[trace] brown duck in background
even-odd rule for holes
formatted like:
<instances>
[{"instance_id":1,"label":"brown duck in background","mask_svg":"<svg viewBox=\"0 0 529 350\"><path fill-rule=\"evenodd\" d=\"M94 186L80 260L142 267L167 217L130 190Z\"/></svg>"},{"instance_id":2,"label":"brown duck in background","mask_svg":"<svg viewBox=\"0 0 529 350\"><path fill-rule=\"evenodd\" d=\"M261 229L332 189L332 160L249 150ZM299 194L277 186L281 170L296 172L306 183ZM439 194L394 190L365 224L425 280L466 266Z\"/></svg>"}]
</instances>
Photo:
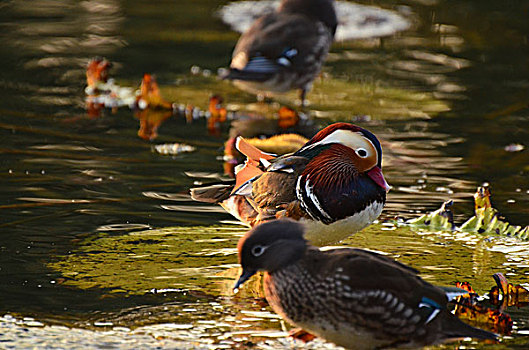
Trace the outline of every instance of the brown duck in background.
<instances>
[{"instance_id":1,"label":"brown duck in background","mask_svg":"<svg viewBox=\"0 0 529 350\"><path fill-rule=\"evenodd\" d=\"M313 81L319 73L333 41L337 26L337 20L333 0L282 0L277 10L261 17L241 36L234 50L229 71L222 78L231 80L242 89L263 96L268 96L272 93L280 93L295 89L300 89L301 104L304 105L306 93L310 90Z\"/></svg>"},{"instance_id":2,"label":"brown duck in background","mask_svg":"<svg viewBox=\"0 0 529 350\"><path fill-rule=\"evenodd\" d=\"M273 310L289 322L309 332L343 347L354 349L372 349L406 347L419 347L469 337L480 339L496 340L496 335L467 325L447 310L447 292L422 280L414 269L376 253L360 249L342 248L321 250L308 244L304 237L303 226L293 220L281 219L259 225L240 239L238 246L239 259L243 272L233 289L238 288L257 271L265 271L264 286L266 298Z\"/></svg>"}]
</instances>

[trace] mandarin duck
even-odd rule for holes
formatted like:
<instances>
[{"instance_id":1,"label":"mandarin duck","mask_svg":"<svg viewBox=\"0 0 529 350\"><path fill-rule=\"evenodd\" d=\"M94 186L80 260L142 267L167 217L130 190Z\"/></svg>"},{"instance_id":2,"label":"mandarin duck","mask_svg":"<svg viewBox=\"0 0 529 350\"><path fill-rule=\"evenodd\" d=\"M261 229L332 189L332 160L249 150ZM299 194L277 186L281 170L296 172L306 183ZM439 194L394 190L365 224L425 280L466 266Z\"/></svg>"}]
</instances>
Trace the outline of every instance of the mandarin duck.
<instances>
[{"instance_id":1,"label":"mandarin duck","mask_svg":"<svg viewBox=\"0 0 529 350\"><path fill-rule=\"evenodd\" d=\"M289 219L280 219L258 225L242 237L238 244L239 262L244 270L235 285L234 292L257 271L265 271L263 283L266 298L273 310L290 323L326 340L346 348L359 349L372 349L406 347L418 347L467 337L496 340L495 334L466 325L446 308L450 295L444 290L428 283L419 277L416 270L392 259L367 250L348 248L340 248L321 250L306 243L302 224ZM468 293L461 289L459 295Z\"/></svg>"},{"instance_id":2,"label":"mandarin duck","mask_svg":"<svg viewBox=\"0 0 529 350\"><path fill-rule=\"evenodd\" d=\"M304 105L306 92L310 89L313 81L318 74L327 55L334 38L337 26L337 19L334 7L333 0L282 0L277 10L260 17L240 38L234 50L229 70L221 78L232 80L239 88L261 96L268 96L272 93L280 93L295 89L300 89L301 104Z\"/></svg>"},{"instance_id":3,"label":"mandarin duck","mask_svg":"<svg viewBox=\"0 0 529 350\"><path fill-rule=\"evenodd\" d=\"M307 237L313 244L323 245L337 242L371 224L381 214L389 187L381 171L382 150L379 142L375 135L367 130L349 123L335 123L321 130L301 148L294 153L278 157L261 151L249 144L242 138L237 138L237 149L248 157L244 165L236 171L236 180L198 187L191 189L191 197L198 201L220 204L225 210L247 225L254 226L262 222L284 217L289 217L300 221L307 227Z\"/></svg>"}]
</instances>

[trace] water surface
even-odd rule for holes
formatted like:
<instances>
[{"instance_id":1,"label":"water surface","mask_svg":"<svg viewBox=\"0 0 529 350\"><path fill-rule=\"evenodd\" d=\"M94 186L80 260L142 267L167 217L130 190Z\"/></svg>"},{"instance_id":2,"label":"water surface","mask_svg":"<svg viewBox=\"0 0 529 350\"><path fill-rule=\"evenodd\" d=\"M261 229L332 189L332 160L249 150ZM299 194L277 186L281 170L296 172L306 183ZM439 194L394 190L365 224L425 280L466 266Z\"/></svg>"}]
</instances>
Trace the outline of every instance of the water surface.
<instances>
[{"instance_id":1,"label":"water surface","mask_svg":"<svg viewBox=\"0 0 529 350\"><path fill-rule=\"evenodd\" d=\"M223 95L230 108L265 110L272 115L279 105L258 106L253 97L213 78L217 69L227 65L238 34L222 23L217 13L224 1L33 1L14 1L2 3L0 90L0 207L3 213L0 222L0 315L0 338L7 346L51 348L70 347L111 347L224 348L252 346L279 348L293 345L284 332L288 327L265 305L258 287L249 285L240 295L231 295L230 288L237 273L236 242L245 230L218 208L190 201L188 187L224 176L221 155L230 125L223 125L220 135L209 135L204 118L189 124L184 118L172 116L159 125L158 136L149 142L137 136L141 123L129 108L103 112L99 117L89 116L84 108L85 65L92 56L103 56L113 62L112 74L120 84L137 88L144 72L155 73L166 99L207 109L208 97L215 92ZM529 93L528 3L519 0L503 4L493 1L405 1L398 3L380 0L363 3L393 11L411 22L411 28L388 37L339 42L333 46L322 78L316 81L308 113L322 126L336 120L354 121L376 133L384 147L384 173L393 187L380 222L412 217L437 208L445 199L455 199L455 218L459 223L473 214L472 194L483 181L491 183L494 205L512 224L529 225ZM429 282L448 285L467 279L481 295L494 285L491 274L502 271L512 283L528 282L528 243L509 238L430 232L376 225L342 243L379 250L416 267ZM505 343L508 348L526 348L529 316L527 307L508 309L518 330ZM153 145L180 142L195 146L197 151L168 157L153 151ZM294 93L277 99L294 106ZM189 73L192 66L201 67L198 76ZM306 345L317 349L328 345L318 342ZM70 336L78 341L67 346ZM213 72L204 78L204 69Z\"/></svg>"}]
</instances>

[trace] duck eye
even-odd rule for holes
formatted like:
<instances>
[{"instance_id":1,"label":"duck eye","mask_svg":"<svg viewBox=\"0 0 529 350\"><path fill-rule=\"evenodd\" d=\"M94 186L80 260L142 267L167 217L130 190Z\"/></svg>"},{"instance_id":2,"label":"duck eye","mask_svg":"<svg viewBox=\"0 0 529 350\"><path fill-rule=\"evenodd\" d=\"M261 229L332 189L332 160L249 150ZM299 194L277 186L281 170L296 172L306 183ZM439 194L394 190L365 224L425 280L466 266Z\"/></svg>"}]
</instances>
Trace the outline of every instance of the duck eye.
<instances>
[{"instance_id":1,"label":"duck eye","mask_svg":"<svg viewBox=\"0 0 529 350\"><path fill-rule=\"evenodd\" d=\"M252 248L251 252L253 256L257 257L263 254L266 249L267 248L260 245L257 245Z\"/></svg>"},{"instance_id":2,"label":"duck eye","mask_svg":"<svg viewBox=\"0 0 529 350\"><path fill-rule=\"evenodd\" d=\"M366 158L368 155L368 151L363 148L359 148L355 151L358 156L362 158Z\"/></svg>"}]
</instances>

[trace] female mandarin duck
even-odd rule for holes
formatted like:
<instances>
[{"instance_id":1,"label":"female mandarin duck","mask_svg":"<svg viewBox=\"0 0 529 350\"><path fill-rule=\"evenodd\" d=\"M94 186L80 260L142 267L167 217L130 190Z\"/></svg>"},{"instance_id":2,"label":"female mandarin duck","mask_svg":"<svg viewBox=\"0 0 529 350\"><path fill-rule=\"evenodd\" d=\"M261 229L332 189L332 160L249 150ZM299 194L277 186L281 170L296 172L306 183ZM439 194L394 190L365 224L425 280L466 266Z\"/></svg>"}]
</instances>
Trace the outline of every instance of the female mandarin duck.
<instances>
[{"instance_id":1,"label":"female mandarin duck","mask_svg":"<svg viewBox=\"0 0 529 350\"><path fill-rule=\"evenodd\" d=\"M301 89L300 99L304 106L306 92L310 89L312 82L318 74L332 44L337 25L337 19L332 0L282 0L277 10L261 17L241 36L234 50L229 72L222 78L236 81L236 85L242 89L260 95L268 95L275 92L284 92L294 89Z\"/></svg>"},{"instance_id":2,"label":"female mandarin duck","mask_svg":"<svg viewBox=\"0 0 529 350\"><path fill-rule=\"evenodd\" d=\"M382 151L378 139L369 131L348 123L335 123L320 131L295 153L278 157L262 152L239 137L237 141L237 148L248 157L243 168L237 171L235 182L219 184L191 189L191 196L195 200L219 204L238 219L251 226L270 220L283 217L289 217L301 221L307 227L307 239L318 246L337 242L372 223L381 214L389 187L384 178L381 169Z\"/></svg>"},{"instance_id":3,"label":"female mandarin duck","mask_svg":"<svg viewBox=\"0 0 529 350\"><path fill-rule=\"evenodd\" d=\"M422 280L414 269L376 253L360 249L338 248L323 251L307 243L303 236L303 226L293 220L280 219L257 226L240 239L238 246L239 259L243 272L235 286L234 291L257 271L264 270L264 287L266 298L273 310L289 322L309 332L345 348L363 349L409 347L418 347L461 338L496 339L496 335L467 325L447 310L448 296L447 292ZM459 295L466 292L459 289Z\"/></svg>"}]
</instances>

